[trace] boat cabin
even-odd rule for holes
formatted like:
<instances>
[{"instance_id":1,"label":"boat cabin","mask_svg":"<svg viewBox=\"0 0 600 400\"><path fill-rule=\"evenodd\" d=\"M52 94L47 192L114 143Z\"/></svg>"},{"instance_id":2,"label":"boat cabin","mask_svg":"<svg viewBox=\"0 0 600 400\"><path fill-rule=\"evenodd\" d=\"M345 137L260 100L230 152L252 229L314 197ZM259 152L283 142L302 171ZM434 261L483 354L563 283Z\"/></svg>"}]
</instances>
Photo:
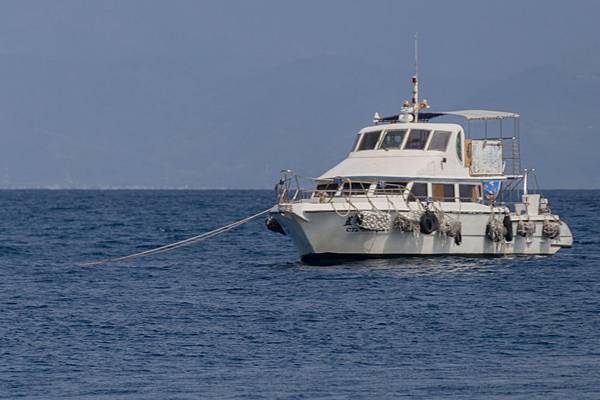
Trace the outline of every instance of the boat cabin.
<instances>
[{"instance_id":1,"label":"boat cabin","mask_svg":"<svg viewBox=\"0 0 600 400\"><path fill-rule=\"evenodd\" d=\"M402 115L375 119L374 124L358 131L348 157L317 178L316 195L321 197L350 196L407 196L408 201L483 202L484 198L483 184L490 181L503 181L512 177L506 173L508 161L512 161L511 172L519 172L520 165L515 163L518 156L518 132L516 123L514 132L507 136L501 122L506 118L518 118L518 114L483 110L466 110L441 113L421 113L421 122L403 122ZM454 123L430 123L429 120L440 116L457 116L467 119L471 138L461 125ZM500 134L495 136L489 133L488 120L498 121ZM478 137L471 125L471 121L484 121L483 133ZM508 140L512 141L509 152L503 152Z\"/></svg>"}]
</instances>

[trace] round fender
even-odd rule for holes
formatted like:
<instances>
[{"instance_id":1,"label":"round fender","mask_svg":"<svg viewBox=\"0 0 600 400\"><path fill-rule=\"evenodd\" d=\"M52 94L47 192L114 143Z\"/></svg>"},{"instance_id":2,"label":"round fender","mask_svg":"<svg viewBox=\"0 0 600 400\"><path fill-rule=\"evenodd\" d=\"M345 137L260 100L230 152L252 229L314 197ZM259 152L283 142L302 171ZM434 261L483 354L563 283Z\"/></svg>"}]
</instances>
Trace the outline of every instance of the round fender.
<instances>
[{"instance_id":1,"label":"round fender","mask_svg":"<svg viewBox=\"0 0 600 400\"><path fill-rule=\"evenodd\" d=\"M434 213L430 211L425 211L420 219L420 231L426 234L430 234L435 231L439 228L439 221L437 217Z\"/></svg>"},{"instance_id":2,"label":"round fender","mask_svg":"<svg viewBox=\"0 0 600 400\"><path fill-rule=\"evenodd\" d=\"M513 227L511 219L509 215L506 215L503 220L503 226L505 227L506 231L505 236L505 240L510 243L513 239L514 235L513 231Z\"/></svg>"},{"instance_id":3,"label":"round fender","mask_svg":"<svg viewBox=\"0 0 600 400\"><path fill-rule=\"evenodd\" d=\"M485 233L486 237L493 242L500 242L505 235L506 234L506 230L501 222L495 219L488 222Z\"/></svg>"},{"instance_id":4,"label":"round fender","mask_svg":"<svg viewBox=\"0 0 600 400\"><path fill-rule=\"evenodd\" d=\"M560 222L556 221L553 221L545 220L543 224L542 232L542 236L546 238L553 239L557 239L560 235Z\"/></svg>"}]
</instances>

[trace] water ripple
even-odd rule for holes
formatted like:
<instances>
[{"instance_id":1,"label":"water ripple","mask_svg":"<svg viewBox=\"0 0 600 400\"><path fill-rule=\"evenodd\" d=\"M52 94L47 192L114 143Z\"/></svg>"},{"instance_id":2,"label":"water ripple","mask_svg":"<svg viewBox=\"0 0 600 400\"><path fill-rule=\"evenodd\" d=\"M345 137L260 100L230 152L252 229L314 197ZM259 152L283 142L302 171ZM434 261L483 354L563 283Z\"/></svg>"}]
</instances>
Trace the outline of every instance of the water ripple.
<instances>
[{"instance_id":1,"label":"water ripple","mask_svg":"<svg viewBox=\"0 0 600 400\"><path fill-rule=\"evenodd\" d=\"M146 249L203 232L266 208L273 200L271 191L0 191L0 358L0 398L87 398L91 399L188 398L493 398L595 398L600 391L600 242L599 192L549 192L551 205L572 228L576 245L552 257L468 258L454 257L369 260L325 267L301 265L288 238L268 232L260 221L193 247L159 255L95 268L81 268L77 262Z\"/></svg>"}]
</instances>

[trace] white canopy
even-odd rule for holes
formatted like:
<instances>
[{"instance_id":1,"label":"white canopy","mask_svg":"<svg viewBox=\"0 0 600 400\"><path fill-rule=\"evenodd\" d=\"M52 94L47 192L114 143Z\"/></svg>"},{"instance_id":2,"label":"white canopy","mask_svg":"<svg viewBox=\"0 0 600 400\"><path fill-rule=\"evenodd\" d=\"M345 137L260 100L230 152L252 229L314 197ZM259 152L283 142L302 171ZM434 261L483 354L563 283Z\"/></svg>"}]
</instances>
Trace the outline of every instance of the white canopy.
<instances>
[{"instance_id":1,"label":"white canopy","mask_svg":"<svg viewBox=\"0 0 600 400\"><path fill-rule=\"evenodd\" d=\"M423 111L419 113L419 118L423 120L429 120L438 117L448 115L461 117L470 120L494 120L509 118L518 118L519 114L511 112L484 110L458 110L456 111L434 112ZM382 118L376 118L375 122L395 122L399 121L399 114L394 115Z\"/></svg>"},{"instance_id":2,"label":"white canopy","mask_svg":"<svg viewBox=\"0 0 600 400\"><path fill-rule=\"evenodd\" d=\"M459 110L457 111L440 112L439 114L446 115L452 115L462 117L468 120L478 120L495 119L514 118L518 118L520 115L512 112L495 111L489 110Z\"/></svg>"}]
</instances>

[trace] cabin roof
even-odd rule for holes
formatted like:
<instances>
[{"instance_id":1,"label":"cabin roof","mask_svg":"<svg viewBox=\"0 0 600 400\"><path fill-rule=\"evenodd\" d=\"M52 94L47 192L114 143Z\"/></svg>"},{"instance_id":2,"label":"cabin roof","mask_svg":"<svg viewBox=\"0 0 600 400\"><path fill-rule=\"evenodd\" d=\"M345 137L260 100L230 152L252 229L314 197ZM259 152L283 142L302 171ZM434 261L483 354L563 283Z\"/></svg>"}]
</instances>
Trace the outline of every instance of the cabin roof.
<instances>
[{"instance_id":1,"label":"cabin roof","mask_svg":"<svg viewBox=\"0 0 600 400\"><path fill-rule=\"evenodd\" d=\"M519 114L512 112L485 110L462 110L438 112L419 112L419 119L426 120L446 115L462 117L468 120L486 120L495 119L518 118ZM385 122L390 122L397 121L399 116L398 114L381 118L380 121Z\"/></svg>"},{"instance_id":2,"label":"cabin roof","mask_svg":"<svg viewBox=\"0 0 600 400\"><path fill-rule=\"evenodd\" d=\"M468 120L487 119L495 119L514 118L518 118L519 114L511 112L500 111L484 110L459 110L457 111L452 111L440 113L442 115L450 115L462 117Z\"/></svg>"},{"instance_id":3,"label":"cabin roof","mask_svg":"<svg viewBox=\"0 0 600 400\"><path fill-rule=\"evenodd\" d=\"M361 129L358 133L363 133L369 131L381 130L386 129L386 130L399 129L421 129L440 130L457 131L461 131L464 129L461 125L450 123L431 123L424 120L417 122L401 122L397 121L390 121L384 124L378 124L367 126Z\"/></svg>"}]
</instances>

